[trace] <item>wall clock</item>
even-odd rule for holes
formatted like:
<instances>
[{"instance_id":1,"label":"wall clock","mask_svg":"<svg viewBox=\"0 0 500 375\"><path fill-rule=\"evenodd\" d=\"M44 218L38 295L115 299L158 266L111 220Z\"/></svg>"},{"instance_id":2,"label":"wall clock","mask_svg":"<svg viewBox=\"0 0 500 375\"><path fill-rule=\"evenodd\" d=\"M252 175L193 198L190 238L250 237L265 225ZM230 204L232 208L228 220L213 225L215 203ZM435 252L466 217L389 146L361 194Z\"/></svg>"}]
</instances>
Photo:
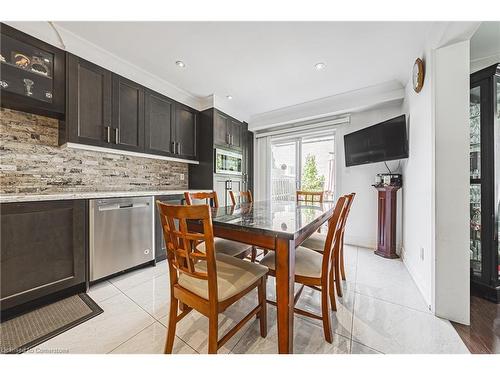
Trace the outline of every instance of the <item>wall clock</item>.
<instances>
[{"instance_id":1,"label":"wall clock","mask_svg":"<svg viewBox=\"0 0 500 375\"><path fill-rule=\"evenodd\" d=\"M419 93L422 89L424 81L424 76L425 74L424 69L424 65L423 61L419 58L417 58L414 64L412 74L413 88L416 93Z\"/></svg>"}]
</instances>

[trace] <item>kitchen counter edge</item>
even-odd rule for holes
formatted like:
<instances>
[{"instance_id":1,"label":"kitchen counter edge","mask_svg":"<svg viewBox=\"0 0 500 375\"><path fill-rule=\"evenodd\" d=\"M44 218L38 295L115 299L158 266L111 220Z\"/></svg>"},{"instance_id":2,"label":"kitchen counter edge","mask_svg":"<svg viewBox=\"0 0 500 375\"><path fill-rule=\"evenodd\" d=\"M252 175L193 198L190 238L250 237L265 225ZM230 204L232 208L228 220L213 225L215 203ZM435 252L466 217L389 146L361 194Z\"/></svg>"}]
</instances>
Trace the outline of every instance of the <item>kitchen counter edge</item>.
<instances>
[{"instance_id":1,"label":"kitchen counter edge","mask_svg":"<svg viewBox=\"0 0 500 375\"><path fill-rule=\"evenodd\" d=\"M147 191L119 191L97 192L78 192L64 193L42 194L28 194L24 195L4 194L0 195L0 203L8 203L27 202L42 201L65 200L92 199L112 198L129 197L151 196L170 195L176 195L183 194L186 190L192 193L197 192L204 192L209 190L198 190L189 189L185 190L169 190Z\"/></svg>"}]
</instances>

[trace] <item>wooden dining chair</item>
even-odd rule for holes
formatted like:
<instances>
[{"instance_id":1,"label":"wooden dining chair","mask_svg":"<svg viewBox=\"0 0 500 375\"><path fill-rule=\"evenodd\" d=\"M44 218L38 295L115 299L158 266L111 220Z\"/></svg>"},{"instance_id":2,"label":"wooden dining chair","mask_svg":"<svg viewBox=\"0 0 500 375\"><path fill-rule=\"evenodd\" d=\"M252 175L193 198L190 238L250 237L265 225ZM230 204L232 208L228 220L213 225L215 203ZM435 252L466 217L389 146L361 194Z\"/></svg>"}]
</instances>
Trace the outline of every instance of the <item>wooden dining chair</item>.
<instances>
[{"instance_id":1,"label":"wooden dining chair","mask_svg":"<svg viewBox=\"0 0 500 375\"><path fill-rule=\"evenodd\" d=\"M323 203L324 193L323 191L318 192L314 191L305 191L299 190L297 191L296 192L296 201L299 202L304 202L313 204L316 203Z\"/></svg>"},{"instance_id":2,"label":"wooden dining chair","mask_svg":"<svg viewBox=\"0 0 500 375\"><path fill-rule=\"evenodd\" d=\"M343 297L341 279L346 281L344 259L344 235L347 219L356 193L346 194L346 208L341 219L341 238L339 244L338 254L336 254L334 261L334 267L332 271L332 275L334 282L335 288L338 296ZM325 234L315 233L303 242L302 246L303 246L321 253L324 249L326 238Z\"/></svg>"},{"instance_id":3,"label":"wooden dining chair","mask_svg":"<svg viewBox=\"0 0 500 375\"><path fill-rule=\"evenodd\" d=\"M340 197L337 202L332 216L328 222L328 230L323 253L319 253L313 250L300 246L296 248L295 259L295 283L302 284L298 291L294 297L294 304L297 303L305 286L321 292L321 316L298 308L294 308L295 313L322 321L325 338L327 342L332 343L333 339L332 335L329 308L329 301L332 305L332 309L336 309L335 293L332 294L328 291L333 290L329 285L330 281L329 272L333 264L333 259L332 252L340 240L341 233L340 228L340 219L345 208L346 197ZM274 252L269 252L259 263L269 268L269 274L275 277L276 261ZM267 301L275 306L275 301Z\"/></svg>"},{"instance_id":4,"label":"wooden dining chair","mask_svg":"<svg viewBox=\"0 0 500 375\"><path fill-rule=\"evenodd\" d=\"M221 254L216 255L215 251L211 211L208 205L186 206L170 205L157 201L162 226L167 250L170 284L170 305L169 320L164 353L168 354L172 353L177 323L187 315L193 309L207 317L209 321L208 348L208 353L213 354L255 315L260 319L260 333L263 338L267 336L266 280L268 269L264 266ZM258 290L258 304L238 323L219 339L218 328L218 315L257 287ZM195 220L200 221L203 227L203 233L189 232L188 225L188 220ZM206 244L205 252L197 251L197 244L201 241ZM184 305L179 313L179 304Z\"/></svg>"},{"instance_id":5,"label":"wooden dining chair","mask_svg":"<svg viewBox=\"0 0 500 375\"><path fill-rule=\"evenodd\" d=\"M239 194L239 203L249 203L253 202L253 199L251 191L240 191ZM235 195L233 191L231 189L229 192L231 203L233 206L237 204L237 200Z\"/></svg>"},{"instance_id":6,"label":"wooden dining chair","mask_svg":"<svg viewBox=\"0 0 500 375\"><path fill-rule=\"evenodd\" d=\"M240 202L251 203L253 202L253 198L252 194L250 190L246 191L241 191L239 192ZM255 262L257 258L257 248L253 245L250 258L252 262ZM232 204L234 207L236 204L236 198L234 193L231 189L229 192ZM262 254L265 255L267 254L269 250L265 249L261 249L263 250Z\"/></svg>"},{"instance_id":7,"label":"wooden dining chair","mask_svg":"<svg viewBox=\"0 0 500 375\"><path fill-rule=\"evenodd\" d=\"M253 246L236 241L215 237L215 245L216 253L220 253L240 258L244 258L252 254ZM184 193L185 199L187 205L193 205L193 200L204 200L207 205L210 205L215 208L219 207L217 194L214 190L213 192L198 192L194 193L186 192ZM202 252L205 252L205 245L203 242L198 245L197 249Z\"/></svg>"}]
</instances>

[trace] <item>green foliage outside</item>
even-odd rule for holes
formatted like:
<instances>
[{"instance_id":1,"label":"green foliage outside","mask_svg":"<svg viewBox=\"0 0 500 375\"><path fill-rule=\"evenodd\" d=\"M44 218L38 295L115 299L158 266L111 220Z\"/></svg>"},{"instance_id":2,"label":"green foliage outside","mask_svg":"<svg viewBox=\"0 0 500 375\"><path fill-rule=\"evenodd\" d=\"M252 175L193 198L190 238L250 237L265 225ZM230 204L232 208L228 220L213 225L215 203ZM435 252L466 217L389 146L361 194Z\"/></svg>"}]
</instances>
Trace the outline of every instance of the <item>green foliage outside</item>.
<instances>
[{"instance_id":1,"label":"green foliage outside","mask_svg":"<svg viewBox=\"0 0 500 375\"><path fill-rule=\"evenodd\" d=\"M306 161L304 165L303 174L302 172L301 190L310 191L321 191L324 189L325 175L319 175L315 156L308 154L306 157Z\"/></svg>"}]
</instances>

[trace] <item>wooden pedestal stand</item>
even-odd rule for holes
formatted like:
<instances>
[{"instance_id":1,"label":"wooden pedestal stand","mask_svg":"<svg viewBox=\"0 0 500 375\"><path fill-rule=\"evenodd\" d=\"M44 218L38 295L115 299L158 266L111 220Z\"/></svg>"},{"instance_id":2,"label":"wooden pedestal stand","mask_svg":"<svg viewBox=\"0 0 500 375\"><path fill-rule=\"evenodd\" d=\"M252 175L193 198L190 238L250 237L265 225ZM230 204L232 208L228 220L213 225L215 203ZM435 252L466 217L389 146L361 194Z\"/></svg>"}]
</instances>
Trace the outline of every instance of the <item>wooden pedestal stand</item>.
<instances>
[{"instance_id":1,"label":"wooden pedestal stand","mask_svg":"<svg viewBox=\"0 0 500 375\"><path fill-rule=\"evenodd\" d=\"M376 254L385 258L396 258L400 257L396 253L396 232L397 192L402 186L384 185L376 186L374 185L378 192L378 237Z\"/></svg>"}]
</instances>

